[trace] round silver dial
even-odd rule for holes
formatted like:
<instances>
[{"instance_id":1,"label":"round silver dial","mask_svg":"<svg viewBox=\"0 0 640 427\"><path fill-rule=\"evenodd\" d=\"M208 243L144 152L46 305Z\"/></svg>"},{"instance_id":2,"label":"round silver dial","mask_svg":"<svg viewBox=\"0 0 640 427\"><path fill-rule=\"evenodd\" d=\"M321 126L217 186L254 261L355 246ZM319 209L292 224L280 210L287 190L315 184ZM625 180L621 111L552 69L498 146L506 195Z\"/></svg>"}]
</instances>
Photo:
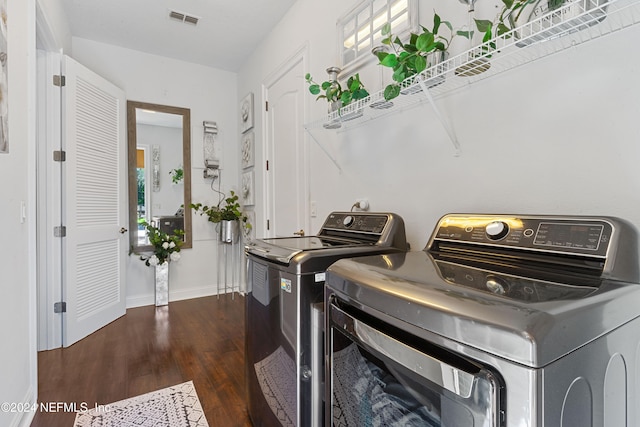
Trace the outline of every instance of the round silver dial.
<instances>
[{"instance_id":1,"label":"round silver dial","mask_svg":"<svg viewBox=\"0 0 640 427\"><path fill-rule=\"evenodd\" d=\"M502 279L492 276L487 276L485 284L486 288L490 291L495 294L501 295L505 295L509 289L508 283Z\"/></svg>"},{"instance_id":2,"label":"round silver dial","mask_svg":"<svg viewBox=\"0 0 640 427\"><path fill-rule=\"evenodd\" d=\"M497 240L501 239L507 235L509 231L508 224L502 221L493 221L485 226L485 231L488 238L492 240Z\"/></svg>"},{"instance_id":3,"label":"round silver dial","mask_svg":"<svg viewBox=\"0 0 640 427\"><path fill-rule=\"evenodd\" d=\"M347 215L343 220L343 224L346 228L347 227L351 226L354 222L355 220L353 216Z\"/></svg>"}]
</instances>

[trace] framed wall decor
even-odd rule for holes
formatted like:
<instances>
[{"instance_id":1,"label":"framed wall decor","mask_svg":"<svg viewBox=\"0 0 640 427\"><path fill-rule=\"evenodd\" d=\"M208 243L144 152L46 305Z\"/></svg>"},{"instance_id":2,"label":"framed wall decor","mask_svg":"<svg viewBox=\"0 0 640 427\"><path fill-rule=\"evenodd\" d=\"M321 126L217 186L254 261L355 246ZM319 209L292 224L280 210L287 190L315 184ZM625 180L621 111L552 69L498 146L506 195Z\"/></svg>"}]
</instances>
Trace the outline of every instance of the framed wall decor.
<instances>
[{"instance_id":1,"label":"framed wall decor","mask_svg":"<svg viewBox=\"0 0 640 427\"><path fill-rule=\"evenodd\" d=\"M160 178L160 147L157 145L153 145L152 148L152 192L159 192L161 183Z\"/></svg>"},{"instance_id":2,"label":"framed wall decor","mask_svg":"<svg viewBox=\"0 0 640 427\"><path fill-rule=\"evenodd\" d=\"M253 97L253 93L249 93L242 101L240 105L240 116L241 130L243 134L250 129L252 129L254 125L254 115L253 111L254 107Z\"/></svg>"},{"instance_id":3,"label":"framed wall decor","mask_svg":"<svg viewBox=\"0 0 640 427\"><path fill-rule=\"evenodd\" d=\"M243 206L250 206L255 204L254 197L254 183L255 179L253 170L242 173L241 187L241 191L242 201Z\"/></svg>"},{"instance_id":4,"label":"framed wall decor","mask_svg":"<svg viewBox=\"0 0 640 427\"><path fill-rule=\"evenodd\" d=\"M7 90L8 86L7 71L7 0L0 0L0 153L9 153L8 128L8 97Z\"/></svg>"},{"instance_id":5,"label":"framed wall decor","mask_svg":"<svg viewBox=\"0 0 640 427\"><path fill-rule=\"evenodd\" d=\"M255 135L253 131L250 131L242 135L241 140L241 148L242 168L246 169L254 166L254 147Z\"/></svg>"},{"instance_id":6,"label":"framed wall decor","mask_svg":"<svg viewBox=\"0 0 640 427\"><path fill-rule=\"evenodd\" d=\"M242 212L247 218L247 223L251 225L251 228L242 227L242 233L244 241L247 242L255 238L255 211L251 210L246 210Z\"/></svg>"}]
</instances>

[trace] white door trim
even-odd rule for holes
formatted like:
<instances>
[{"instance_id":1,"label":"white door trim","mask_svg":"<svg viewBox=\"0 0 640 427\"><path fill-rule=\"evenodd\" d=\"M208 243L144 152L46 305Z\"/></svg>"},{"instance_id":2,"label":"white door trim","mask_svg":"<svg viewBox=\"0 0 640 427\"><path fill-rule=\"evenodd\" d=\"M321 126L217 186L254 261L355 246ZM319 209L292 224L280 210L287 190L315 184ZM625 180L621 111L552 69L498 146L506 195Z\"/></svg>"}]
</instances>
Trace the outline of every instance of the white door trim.
<instances>
[{"instance_id":1,"label":"white door trim","mask_svg":"<svg viewBox=\"0 0 640 427\"><path fill-rule=\"evenodd\" d=\"M37 303L38 319L38 350L48 350L62 346L62 314L55 314L53 309L56 302L62 301L61 274L61 239L53 236L53 227L61 224L61 164L53 161L53 151L61 149L61 129L60 88L53 85L53 75L61 75L61 55L57 53L38 51L37 69L37 97L38 101L37 136L37 216L37 234L38 258L37 275L38 299Z\"/></svg>"},{"instance_id":2,"label":"white door trim","mask_svg":"<svg viewBox=\"0 0 640 427\"><path fill-rule=\"evenodd\" d=\"M302 62L304 70L308 70L309 43L305 42L302 46L297 49L293 54L282 63L276 67L274 71L265 78L261 86L263 100L267 100L268 89L292 68L297 63ZM267 237L274 237L275 233L273 227L268 231L266 223L266 219L272 218L275 209L268 191L270 187L268 180L269 176L266 170L265 163L260 168L262 179L262 194L264 195L263 212L262 216L265 220L263 224L264 229L262 234ZM303 228L308 231L310 227L309 205L310 195L310 188L309 177L306 172L302 177L301 185L304 204L302 210L304 221ZM274 154L268 145L267 122L268 118L266 109L263 104L261 107L263 128L262 137L262 150L265 162L274 157ZM304 134L303 161L303 170L309 171L309 157L308 150L309 140L308 135L305 130ZM299 125L303 127L309 116L309 103L305 98L302 117L302 121Z\"/></svg>"},{"instance_id":3,"label":"white door trim","mask_svg":"<svg viewBox=\"0 0 640 427\"><path fill-rule=\"evenodd\" d=\"M61 146L61 109L60 88L53 86L51 77L55 74L61 74L62 43L57 38L48 19L39 2L35 1L36 17L36 42L38 51L36 57L36 146L35 150L36 174L35 201L36 207L36 242L37 260L36 273L37 346L38 351L62 347L62 314L53 313L53 304L62 300L61 277L61 240L53 237L53 226L61 224L60 166L52 161L53 150L59 150Z\"/></svg>"}]
</instances>

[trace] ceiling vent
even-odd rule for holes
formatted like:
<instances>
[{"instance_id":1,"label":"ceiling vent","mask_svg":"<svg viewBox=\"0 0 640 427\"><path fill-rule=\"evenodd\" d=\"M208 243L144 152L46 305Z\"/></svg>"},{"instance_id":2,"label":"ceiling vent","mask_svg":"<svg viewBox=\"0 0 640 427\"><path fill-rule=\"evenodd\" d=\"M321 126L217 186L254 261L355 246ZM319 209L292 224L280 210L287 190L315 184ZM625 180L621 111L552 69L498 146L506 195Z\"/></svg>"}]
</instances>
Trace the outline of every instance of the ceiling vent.
<instances>
[{"instance_id":1,"label":"ceiling vent","mask_svg":"<svg viewBox=\"0 0 640 427\"><path fill-rule=\"evenodd\" d=\"M194 25L198 24L199 18L192 16L188 15L184 13L172 10L170 10L169 13L169 17L174 20Z\"/></svg>"}]
</instances>

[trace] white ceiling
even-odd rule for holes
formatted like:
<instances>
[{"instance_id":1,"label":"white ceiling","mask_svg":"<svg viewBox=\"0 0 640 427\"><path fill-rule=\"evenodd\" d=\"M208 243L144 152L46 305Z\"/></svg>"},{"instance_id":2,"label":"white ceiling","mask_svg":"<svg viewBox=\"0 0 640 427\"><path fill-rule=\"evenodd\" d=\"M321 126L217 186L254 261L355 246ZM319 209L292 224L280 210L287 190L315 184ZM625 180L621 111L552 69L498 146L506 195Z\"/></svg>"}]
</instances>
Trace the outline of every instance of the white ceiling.
<instances>
[{"instance_id":1,"label":"white ceiling","mask_svg":"<svg viewBox=\"0 0 640 427\"><path fill-rule=\"evenodd\" d=\"M279 21L296 0L85 0L61 0L73 35L78 37L199 64L230 71L236 71L266 35ZM177 11L200 19L197 25L179 22L169 18L169 10Z\"/></svg>"}]
</instances>

